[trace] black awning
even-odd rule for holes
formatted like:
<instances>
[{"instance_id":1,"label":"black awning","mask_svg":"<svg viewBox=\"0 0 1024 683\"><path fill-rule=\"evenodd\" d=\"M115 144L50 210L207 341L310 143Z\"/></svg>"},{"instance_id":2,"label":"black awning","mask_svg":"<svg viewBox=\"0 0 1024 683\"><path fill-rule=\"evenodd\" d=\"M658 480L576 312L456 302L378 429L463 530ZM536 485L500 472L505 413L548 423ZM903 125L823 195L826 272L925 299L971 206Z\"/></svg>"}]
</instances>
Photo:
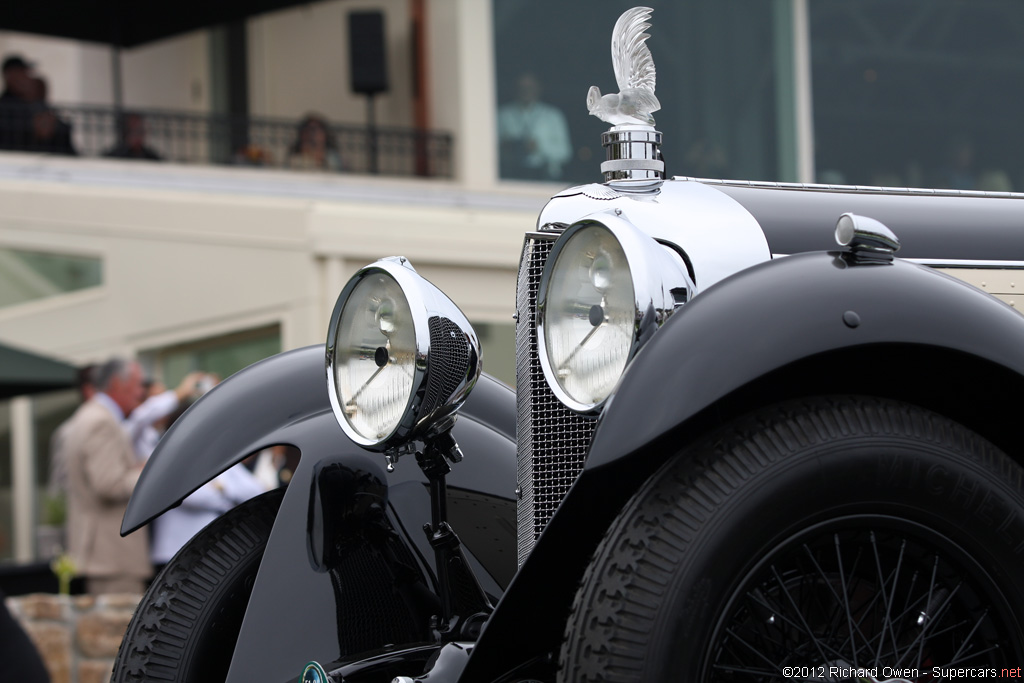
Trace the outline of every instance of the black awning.
<instances>
[{"instance_id":1,"label":"black awning","mask_svg":"<svg viewBox=\"0 0 1024 683\"><path fill-rule=\"evenodd\" d=\"M16 396L75 387L77 368L69 364L37 354L0 344L0 400Z\"/></svg>"},{"instance_id":2,"label":"black awning","mask_svg":"<svg viewBox=\"0 0 1024 683\"><path fill-rule=\"evenodd\" d=\"M144 2L121 0L34 0L30 2L8 3L0 13L0 30L17 31L110 44L128 48L198 29L229 23L274 10L309 3L296 0L180 0L173 2Z\"/></svg>"}]
</instances>

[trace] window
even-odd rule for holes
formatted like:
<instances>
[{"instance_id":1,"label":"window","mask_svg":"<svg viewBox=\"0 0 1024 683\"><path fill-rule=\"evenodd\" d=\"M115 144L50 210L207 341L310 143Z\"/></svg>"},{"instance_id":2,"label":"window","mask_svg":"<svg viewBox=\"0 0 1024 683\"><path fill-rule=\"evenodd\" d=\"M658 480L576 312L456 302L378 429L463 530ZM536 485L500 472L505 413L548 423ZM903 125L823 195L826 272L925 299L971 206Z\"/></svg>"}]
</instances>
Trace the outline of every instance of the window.
<instances>
[{"instance_id":1,"label":"window","mask_svg":"<svg viewBox=\"0 0 1024 683\"><path fill-rule=\"evenodd\" d=\"M1024 146L1024 128L1019 124L1024 92L1019 86L1024 73L1024 4L1014 0L989 0L980 4L949 0L815 0L809 3L817 178L823 182L898 186L921 186L1002 191L1024 189L1024 164L1018 151Z\"/></svg>"},{"instance_id":2,"label":"window","mask_svg":"<svg viewBox=\"0 0 1024 683\"><path fill-rule=\"evenodd\" d=\"M789 4L747 0L679 0L648 3L654 9L649 43L657 71L657 95L663 108L654 114L657 129L664 133L663 153L669 175L780 180L791 179L792 169L782 169L777 150L777 91L791 97L791 77L776 78L776 42L789 54ZM610 54L610 41L615 20L628 5L608 0L597 0L586 4L541 0L494 0L494 10L500 170L503 179L547 180L565 183L602 182L599 166L605 155L599 136L610 126L587 113L587 88L596 84L603 93L617 92ZM567 123L568 141L559 141L559 118Z\"/></svg>"},{"instance_id":3,"label":"window","mask_svg":"<svg viewBox=\"0 0 1024 683\"><path fill-rule=\"evenodd\" d=\"M102 285L102 260L96 257L62 254L0 247L0 308L97 286Z\"/></svg>"},{"instance_id":4,"label":"window","mask_svg":"<svg viewBox=\"0 0 1024 683\"><path fill-rule=\"evenodd\" d=\"M266 327L253 329L147 352L140 356L145 367L156 370L156 374L168 387L174 387L190 371L201 371L215 374L224 379L249 365L281 351L281 337L279 324Z\"/></svg>"}]
</instances>

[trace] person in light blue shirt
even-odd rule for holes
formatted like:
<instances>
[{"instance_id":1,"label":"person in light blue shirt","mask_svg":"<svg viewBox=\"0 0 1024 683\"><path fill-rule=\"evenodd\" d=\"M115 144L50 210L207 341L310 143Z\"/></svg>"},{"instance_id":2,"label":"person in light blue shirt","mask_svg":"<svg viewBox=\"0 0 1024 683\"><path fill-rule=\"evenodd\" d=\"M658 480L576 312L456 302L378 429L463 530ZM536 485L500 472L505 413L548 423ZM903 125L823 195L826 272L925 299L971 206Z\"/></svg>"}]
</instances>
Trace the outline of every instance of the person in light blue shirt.
<instances>
[{"instance_id":1,"label":"person in light blue shirt","mask_svg":"<svg viewBox=\"0 0 1024 683\"><path fill-rule=\"evenodd\" d=\"M517 100L501 107L498 116L502 177L539 180L558 180L562 178L564 165L570 160L572 153L569 131L564 115L557 107L540 101L541 85L533 74L526 73L520 76L517 82Z\"/></svg>"}]
</instances>

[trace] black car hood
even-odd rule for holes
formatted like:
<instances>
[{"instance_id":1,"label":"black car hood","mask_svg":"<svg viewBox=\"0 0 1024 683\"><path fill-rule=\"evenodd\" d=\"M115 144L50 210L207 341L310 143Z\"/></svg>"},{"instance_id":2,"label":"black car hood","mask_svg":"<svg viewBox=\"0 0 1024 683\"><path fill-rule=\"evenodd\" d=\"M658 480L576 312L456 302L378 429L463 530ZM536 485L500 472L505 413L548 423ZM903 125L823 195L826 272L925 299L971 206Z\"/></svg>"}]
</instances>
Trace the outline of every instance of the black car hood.
<instances>
[{"instance_id":1,"label":"black car hood","mask_svg":"<svg viewBox=\"0 0 1024 683\"><path fill-rule=\"evenodd\" d=\"M1024 196L983 196L979 193L900 190L886 191L878 189L805 187L724 181L711 181L713 185L746 208L761 225L773 254L790 254L836 248L834 233L836 222L841 214L850 212L876 219L891 229L901 241L898 257L933 260L1024 261Z\"/></svg>"}]
</instances>

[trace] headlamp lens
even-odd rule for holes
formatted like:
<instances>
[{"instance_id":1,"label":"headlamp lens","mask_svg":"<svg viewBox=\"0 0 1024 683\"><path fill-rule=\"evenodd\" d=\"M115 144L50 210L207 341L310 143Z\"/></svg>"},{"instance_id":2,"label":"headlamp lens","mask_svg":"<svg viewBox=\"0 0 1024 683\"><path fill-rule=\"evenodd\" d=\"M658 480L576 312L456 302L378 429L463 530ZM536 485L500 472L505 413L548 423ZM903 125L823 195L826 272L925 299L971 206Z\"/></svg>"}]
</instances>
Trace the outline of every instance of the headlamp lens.
<instances>
[{"instance_id":1,"label":"headlamp lens","mask_svg":"<svg viewBox=\"0 0 1024 683\"><path fill-rule=\"evenodd\" d=\"M399 425L411 398L416 358L416 343L413 319L408 300L393 277L382 271L369 272L354 288L342 310L335 347L334 371L339 403L349 426L361 437L374 442L384 441Z\"/></svg>"},{"instance_id":2,"label":"headlamp lens","mask_svg":"<svg viewBox=\"0 0 1024 683\"><path fill-rule=\"evenodd\" d=\"M584 406L594 406L609 396L625 368L633 341L636 307L631 273L624 250L610 230L599 224L580 230L570 237L559 253L550 274L545 302L544 321L544 341L551 374L562 390L574 401Z\"/></svg>"}]
</instances>

